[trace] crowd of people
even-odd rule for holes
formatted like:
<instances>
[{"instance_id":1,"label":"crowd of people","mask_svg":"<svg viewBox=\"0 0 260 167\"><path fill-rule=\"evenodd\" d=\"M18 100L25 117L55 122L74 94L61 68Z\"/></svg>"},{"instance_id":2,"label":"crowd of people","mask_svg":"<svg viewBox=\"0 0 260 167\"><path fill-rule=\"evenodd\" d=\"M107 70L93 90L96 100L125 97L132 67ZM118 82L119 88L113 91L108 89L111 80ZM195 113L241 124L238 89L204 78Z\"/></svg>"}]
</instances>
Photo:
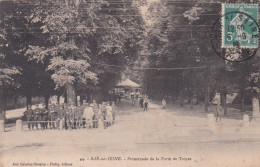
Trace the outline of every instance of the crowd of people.
<instances>
[{"instance_id":1,"label":"crowd of people","mask_svg":"<svg viewBox=\"0 0 260 167\"><path fill-rule=\"evenodd\" d=\"M28 122L28 126L29 130L38 129L67 129L72 130L70 129L91 128L105 128L115 123L117 108L114 102L110 105L110 102L102 102L101 104L97 104L94 100L93 103L88 103L84 100L82 106L78 102L78 106L63 104L58 105L54 104L50 104L47 110L44 103L41 108L37 104L35 110L29 105L27 110L23 113L25 117Z\"/></svg>"}]
</instances>

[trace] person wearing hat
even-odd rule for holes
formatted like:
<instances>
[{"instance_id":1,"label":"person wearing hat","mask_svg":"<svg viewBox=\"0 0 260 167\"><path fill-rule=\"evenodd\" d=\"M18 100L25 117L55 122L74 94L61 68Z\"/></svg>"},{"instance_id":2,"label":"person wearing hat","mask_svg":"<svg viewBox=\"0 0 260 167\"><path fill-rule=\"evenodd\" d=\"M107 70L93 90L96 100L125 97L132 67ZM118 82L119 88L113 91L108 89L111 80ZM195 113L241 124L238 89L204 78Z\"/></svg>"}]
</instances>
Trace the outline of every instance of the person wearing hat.
<instances>
[{"instance_id":1,"label":"person wearing hat","mask_svg":"<svg viewBox=\"0 0 260 167\"><path fill-rule=\"evenodd\" d=\"M68 123L68 119L70 111L70 110L68 105L66 105L64 106L65 120L64 118L65 124L65 129L68 129L69 127Z\"/></svg>"},{"instance_id":2,"label":"person wearing hat","mask_svg":"<svg viewBox=\"0 0 260 167\"><path fill-rule=\"evenodd\" d=\"M104 127L106 125L105 120L106 122L106 114L107 116L106 111L106 102L102 102L102 106L101 104L100 109L101 113L100 114L102 115L100 115L102 118L102 120L104 124Z\"/></svg>"},{"instance_id":3,"label":"person wearing hat","mask_svg":"<svg viewBox=\"0 0 260 167\"><path fill-rule=\"evenodd\" d=\"M56 122L54 121L57 121L57 108L58 110L57 105L56 107L54 103L53 102L50 106L49 110L50 114L50 121L53 121L48 125L50 125L50 129L55 129L56 127Z\"/></svg>"},{"instance_id":4,"label":"person wearing hat","mask_svg":"<svg viewBox=\"0 0 260 167\"><path fill-rule=\"evenodd\" d=\"M68 107L66 103L64 103L63 106L63 118L61 119L62 125L62 129L67 129L66 119L67 115L69 112L69 111Z\"/></svg>"},{"instance_id":5,"label":"person wearing hat","mask_svg":"<svg viewBox=\"0 0 260 167\"><path fill-rule=\"evenodd\" d=\"M139 105L142 109L144 105L142 104L144 104L144 100L143 96L140 96Z\"/></svg>"},{"instance_id":6,"label":"person wearing hat","mask_svg":"<svg viewBox=\"0 0 260 167\"><path fill-rule=\"evenodd\" d=\"M44 103L42 104L41 113L41 121L48 121L48 109L47 111L46 107ZM42 122L41 125L41 129L47 129L47 127L48 123L46 122Z\"/></svg>"},{"instance_id":7,"label":"person wearing hat","mask_svg":"<svg viewBox=\"0 0 260 167\"><path fill-rule=\"evenodd\" d=\"M84 109L84 116L85 122L85 126L91 128L93 127L93 115L94 117L93 106L94 106L92 103Z\"/></svg>"},{"instance_id":8,"label":"person wearing hat","mask_svg":"<svg viewBox=\"0 0 260 167\"><path fill-rule=\"evenodd\" d=\"M76 127L76 120L75 122L76 118L76 109L77 107L73 105L71 105L72 111L72 120L71 118L72 122L72 129L75 129Z\"/></svg>"},{"instance_id":9,"label":"person wearing hat","mask_svg":"<svg viewBox=\"0 0 260 167\"><path fill-rule=\"evenodd\" d=\"M85 109L89 107L89 102L88 104L86 100L83 100L83 105L81 106L83 111L82 120L82 125L84 129L86 126L86 120L84 116L85 112Z\"/></svg>"},{"instance_id":10,"label":"person wearing hat","mask_svg":"<svg viewBox=\"0 0 260 167\"><path fill-rule=\"evenodd\" d=\"M34 125L38 131L38 122L36 121L40 121L40 112L41 112L38 104L36 104L36 107L33 111L33 121L35 121L32 125L32 129L34 129Z\"/></svg>"},{"instance_id":11,"label":"person wearing hat","mask_svg":"<svg viewBox=\"0 0 260 167\"><path fill-rule=\"evenodd\" d=\"M105 121L106 109L106 102L102 102L102 105L100 107L101 112L104 118Z\"/></svg>"},{"instance_id":12,"label":"person wearing hat","mask_svg":"<svg viewBox=\"0 0 260 167\"><path fill-rule=\"evenodd\" d=\"M104 110L106 110L105 108L106 104L104 102L103 104L99 104L97 109L95 113L95 117L96 121L95 119L96 124L96 128L101 129L105 128L104 127Z\"/></svg>"},{"instance_id":13,"label":"person wearing hat","mask_svg":"<svg viewBox=\"0 0 260 167\"><path fill-rule=\"evenodd\" d=\"M64 104L59 105L56 109L57 113L57 128L61 130L63 126L63 122L62 121L64 120L62 120L64 117Z\"/></svg>"},{"instance_id":14,"label":"person wearing hat","mask_svg":"<svg viewBox=\"0 0 260 167\"><path fill-rule=\"evenodd\" d=\"M31 127L33 129L32 125L34 125L28 121L33 121L33 111L30 104L29 106L28 104L27 109L24 113L25 117L26 116L28 123L28 129L31 130Z\"/></svg>"},{"instance_id":15,"label":"person wearing hat","mask_svg":"<svg viewBox=\"0 0 260 167\"><path fill-rule=\"evenodd\" d=\"M78 105L76 108L75 115L76 125L77 129L81 128L82 126L82 120L84 109L83 110L84 106L83 105L81 106L79 102Z\"/></svg>"},{"instance_id":16,"label":"person wearing hat","mask_svg":"<svg viewBox=\"0 0 260 167\"><path fill-rule=\"evenodd\" d=\"M115 120L117 112L117 108L115 104L116 103L112 103L112 107L111 105L112 109L112 117L113 121L112 119L112 124L116 123L115 122Z\"/></svg>"},{"instance_id":17,"label":"person wearing hat","mask_svg":"<svg viewBox=\"0 0 260 167\"><path fill-rule=\"evenodd\" d=\"M112 115L112 108L108 102L106 108L106 112L105 119L106 117L105 121L106 119L105 126L106 127L111 126L112 122L112 118L113 120Z\"/></svg>"},{"instance_id":18,"label":"person wearing hat","mask_svg":"<svg viewBox=\"0 0 260 167\"><path fill-rule=\"evenodd\" d=\"M148 107L148 98L146 96L144 99L144 111L147 111Z\"/></svg>"},{"instance_id":19,"label":"person wearing hat","mask_svg":"<svg viewBox=\"0 0 260 167\"><path fill-rule=\"evenodd\" d=\"M130 95L132 103L132 106L135 106L135 96L134 92L131 92Z\"/></svg>"},{"instance_id":20,"label":"person wearing hat","mask_svg":"<svg viewBox=\"0 0 260 167\"><path fill-rule=\"evenodd\" d=\"M69 130L73 129L74 125L75 113L75 109L73 105L72 105L68 107L68 111L66 115L66 120L68 128L69 129L71 129Z\"/></svg>"},{"instance_id":21,"label":"person wearing hat","mask_svg":"<svg viewBox=\"0 0 260 167\"><path fill-rule=\"evenodd\" d=\"M93 128L97 128L98 126L98 121L101 111L97 103L94 103L92 108L93 108L94 115L93 116Z\"/></svg>"}]
</instances>

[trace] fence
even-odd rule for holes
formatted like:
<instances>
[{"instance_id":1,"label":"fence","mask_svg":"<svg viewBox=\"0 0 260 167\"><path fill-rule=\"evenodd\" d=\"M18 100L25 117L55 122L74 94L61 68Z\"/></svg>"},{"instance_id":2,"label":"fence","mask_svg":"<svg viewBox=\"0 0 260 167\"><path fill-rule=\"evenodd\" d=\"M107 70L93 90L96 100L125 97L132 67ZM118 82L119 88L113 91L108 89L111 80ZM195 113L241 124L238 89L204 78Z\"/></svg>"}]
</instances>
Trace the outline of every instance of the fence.
<instances>
[{"instance_id":1,"label":"fence","mask_svg":"<svg viewBox=\"0 0 260 167\"><path fill-rule=\"evenodd\" d=\"M61 125L60 121L27 121L17 120L16 123L16 131L23 131L24 129L23 127L30 124L30 126L37 124L40 125L38 124L42 125L44 123L48 123L46 124L50 130L51 127L53 123L54 124L57 130L66 129L63 127L61 127ZM103 129L105 128L104 123L108 123L112 121L109 121L105 120L101 121L101 119L99 120L90 120L94 123L98 123L98 129Z\"/></svg>"}]
</instances>

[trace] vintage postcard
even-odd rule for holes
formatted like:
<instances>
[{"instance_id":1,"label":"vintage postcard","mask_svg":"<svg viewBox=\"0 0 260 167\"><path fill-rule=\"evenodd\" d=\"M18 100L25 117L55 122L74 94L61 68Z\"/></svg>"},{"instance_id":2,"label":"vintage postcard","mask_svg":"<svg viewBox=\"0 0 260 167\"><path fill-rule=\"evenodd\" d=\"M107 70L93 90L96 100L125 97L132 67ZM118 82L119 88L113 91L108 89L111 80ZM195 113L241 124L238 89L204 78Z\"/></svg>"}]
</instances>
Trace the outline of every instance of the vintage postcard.
<instances>
[{"instance_id":1,"label":"vintage postcard","mask_svg":"<svg viewBox=\"0 0 260 167\"><path fill-rule=\"evenodd\" d=\"M0 167L125 167L260 167L260 109L259 105L260 93L259 0L0 0Z\"/></svg>"}]
</instances>

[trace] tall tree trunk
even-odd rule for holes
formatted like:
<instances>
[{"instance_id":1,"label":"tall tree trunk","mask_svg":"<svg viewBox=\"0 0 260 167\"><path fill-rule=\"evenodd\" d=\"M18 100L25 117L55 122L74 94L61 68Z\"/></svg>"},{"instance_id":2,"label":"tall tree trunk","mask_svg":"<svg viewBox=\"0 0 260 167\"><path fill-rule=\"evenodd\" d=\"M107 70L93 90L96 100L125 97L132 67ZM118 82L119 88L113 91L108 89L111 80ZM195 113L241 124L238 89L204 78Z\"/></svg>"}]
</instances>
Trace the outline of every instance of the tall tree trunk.
<instances>
[{"instance_id":1,"label":"tall tree trunk","mask_svg":"<svg viewBox=\"0 0 260 167\"><path fill-rule=\"evenodd\" d=\"M195 90L196 94L196 103L194 104L198 105L199 103L199 95L198 88L197 85L195 89L197 90Z\"/></svg>"},{"instance_id":2,"label":"tall tree trunk","mask_svg":"<svg viewBox=\"0 0 260 167\"><path fill-rule=\"evenodd\" d=\"M68 101L68 97L67 99L68 95L67 97L67 91L65 91L64 96L64 103L66 103L67 105Z\"/></svg>"},{"instance_id":3,"label":"tall tree trunk","mask_svg":"<svg viewBox=\"0 0 260 167\"><path fill-rule=\"evenodd\" d=\"M224 115L227 116L227 111L226 98L227 94L226 89L225 89L221 91L220 94L220 101L222 106L224 110Z\"/></svg>"},{"instance_id":4,"label":"tall tree trunk","mask_svg":"<svg viewBox=\"0 0 260 167\"><path fill-rule=\"evenodd\" d=\"M255 117L259 117L260 115L259 102L259 98L257 97L253 97L252 100L253 115Z\"/></svg>"},{"instance_id":5,"label":"tall tree trunk","mask_svg":"<svg viewBox=\"0 0 260 167\"><path fill-rule=\"evenodd\" d=\"M49 101L50 96L49 95L45 95L44 99L45 101L45 108L48 109Z\"/></svg>"},{"instance_id":6,"label":"tall tree trunk","mask_svg":"<svg viewBox=\"0 0 260 167\"><path fill-rule=\"evenodd\" d=\"M27 107L28 109L28 105L32 105L32 96L33 95L29 94L27 95L26 96L27 103Z\"/></svg>"},{"instance_id":7,"label":"tall tree trunk","mask_svg":"<svg viewBox=\"0 0 260 167\"><path fill-rule=\"evenodd\" d=\"M240 95L241 100L240 98L240 104L241 112L244 112L244 90L242 87L240 90L241 95L240 93L241 97Z\"/></svg>"},{"instance_id":8,"label":"tall tree trunk","mask_svg":"<svg viewBox=\"0 0 260 167\"><path fill-rule=\"evenodd\" d=\"M208 112L209 102L209 86L207 82L205 88L204 93L205 97L204 102L204 111L207 112Z\"/></svg>"},{"instance_id":9,"label":"tall tree trunk","mask_svg":"<svg viewBox=\"0 0 260 167\"><path fill-rule=\"evenodd\" d=\"M183 107L183 103L184 99L183 98L183 87L180 91L180 106Z\"/></svg>"},{"instance_id":10,"label":"tall tree trunk","mask_svg":"<svg viewBox=\"0 0 260 167\"><path fill-rule=\"evenodd\" d=\"M193 93L193 84L192 87L190 89L190 99L191 109L193 109L194 102Z\"/></svg>"},{"instance_id":11,"label":"tall tree trunk","mask_svg":"<svg viewBox=\"0 0 260 167\"><path fill-rule=\"evenodd\" d=\"M210 79L210 74L209 76L210 72L210 70L211 69L207 68L204 74L205 78L205 83L206 81L204 91L205 98L204 96L204 111L207 112L208 112L209 105L210 99L209 97L210 95L209 89L210 85L209 83Z\"/></svg>"},{"instance_id":12,"label":"tall tree trunk","mask_svg":"<svg viewBox=\"0 0 260 167\"><path fill-rule=\"evenodd\" d=\"M78 97L77 99L78 95L77 97L77 91L75 89L75 105L78 106ZM75 87L75 86L74 85L74 87Z\"/></svg>"},{"instance_id":13,"label":"tall tree trunk","mask_svg":"<svg viewBox=\"0 0 260 167\"><path fill-rule=\"evenodd\" d=\"M68 105L74 105L75 107L76 104L76 99L77 101L76 96L75 86L71 83L68 83L66 89L67 93L67 97Z\"/></svg>"},{"instance_id":14,"label":"tall tree trunk","mask_svg":"<svg viewBox=\"0 0 260 167\"><path fill-rule=\"evenodd\" d=\"M18 96L15 96L14 99L14 103L16 107L18 100Z\"/></svg>"},{"instance_id":15,"label":"tall tree trunk","mask_svg":"<svg viewBox=\"0 0 260 167\"><path fill-rule=\"evenodd\" d=\"M4 100L3 91L0 87L0 120L5 120L5 113L4 102L3 98Z\"/></svg>"},{"instance_id":16,"label":"tall tree trunk","mask_svg":"<svg viewBox=\"0 0 260 167\"><path fill-rule=\"evenodd\" d=\"M89 104L90 102L90 95L87 91L86 95L86 99Z\"/></svg>"},{"instance_id":17,"label":"tall tree trunk","mask_svg":"<svg viewBox=\"0 0 260 167\"><path fill-rule=\"evenodd\" d=\"M57 102L59 106L60 104L60 95L57 95Z\"/></svg>"},{"instance_id":18,"label":"tall tree trunk","mask_svg":"<svg viewBox=\"0 0 260 167\"><path fill-rule=\"evenodd\" d=\"M83 100L85 100L85 96L83 95L81 95L80 98L80 104L82 105L83 104Z\"/></svg>"}]
</instances>

